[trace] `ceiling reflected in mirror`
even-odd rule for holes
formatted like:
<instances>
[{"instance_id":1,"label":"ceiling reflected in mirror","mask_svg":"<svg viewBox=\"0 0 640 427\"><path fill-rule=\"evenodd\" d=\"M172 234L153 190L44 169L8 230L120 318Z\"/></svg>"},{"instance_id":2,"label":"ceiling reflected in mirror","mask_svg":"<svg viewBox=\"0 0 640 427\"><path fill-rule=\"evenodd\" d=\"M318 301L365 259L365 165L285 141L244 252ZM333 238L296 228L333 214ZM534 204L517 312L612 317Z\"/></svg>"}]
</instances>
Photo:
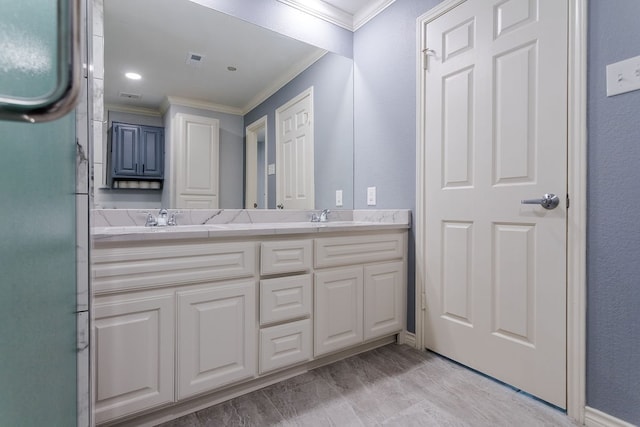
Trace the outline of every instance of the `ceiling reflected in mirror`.
<instances>
[{"instance_id":1,"label":"ceiling reflected in mirror","mask_svg":"<svg viewBox=\"0 0 640 427\"><path fill-rule=\"evenodd\" d=\"M327 52L322 49L265 29L187 0L104 0L105 61L105 86L104 101L106 105L122 105L159 111L168 96L185 98L221 105L241 115L249 111ZM132 70L143 76L143 80L130 80L124 75Z\"/></svg>"}]
</instances>

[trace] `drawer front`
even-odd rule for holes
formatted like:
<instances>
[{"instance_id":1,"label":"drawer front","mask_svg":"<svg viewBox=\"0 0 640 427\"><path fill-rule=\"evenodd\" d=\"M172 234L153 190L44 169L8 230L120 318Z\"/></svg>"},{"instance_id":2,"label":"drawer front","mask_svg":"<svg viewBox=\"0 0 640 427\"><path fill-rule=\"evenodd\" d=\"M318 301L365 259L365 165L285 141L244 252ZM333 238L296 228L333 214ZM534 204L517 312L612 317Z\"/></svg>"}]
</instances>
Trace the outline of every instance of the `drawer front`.
<instances>
[{"instance_id":1,"label":"drawer front","mask_svg":"<svg viewBox=\"0 0 640 427\"><path fill-rule=\"evenodd\" d=\"M312 282L310 273L303 275L293 276L282 278L260 280L260 325L309 316L310 316L312 308Z\"/></svg>"},{"instance_id":2,"label":"drawer front","mask_svg":"<svg viewBox=\"0 0 640 427\"><path fill-rule=\"evenodd\" d=\"M124 247L102 247L94 249L92 256L93 289L97 293L128 289L142 289L150 287L169 286L201 282L250 277L256 273L257 244L249 242L211 243L187 243L173 244L164 242L156 245L146 244L135 244Z\"/></svg>"},{"instance_id":3,"label":"drawer front","mask_svg":"<svg viewBox=\"0 0 640 427\"><path fill-rule=\"evenodd\" d=\"M310 318L298 321L262 329L260 331L260 374L297 363L306 361L310 359L312 354L312 345L311 322Z\"/></svg>"},{"instance_id":4,"label":"drawer front","mask_svg":"<svg viewBox=\"0 0 640 427\"><path fill-rule=\"evenodd\" d=\"M294 241L286 241L264 242L261 245L261 275L267 275L310 271L311 266L312 252L312 244L311 240L296 240Z\"/></svg>"},{"instance_id":5,"label":"drawer front","mask_svg":"<svg viewBox=\"0 0 640 427\"><path fill-rule=\"evenodd\" d=\"M315 240L315 268L321 268L348 265L378 261L397 259L404 257L406 245L406 232L401 233L396 233L340 237L319 238Z\"/></svg>"}]
</instances>

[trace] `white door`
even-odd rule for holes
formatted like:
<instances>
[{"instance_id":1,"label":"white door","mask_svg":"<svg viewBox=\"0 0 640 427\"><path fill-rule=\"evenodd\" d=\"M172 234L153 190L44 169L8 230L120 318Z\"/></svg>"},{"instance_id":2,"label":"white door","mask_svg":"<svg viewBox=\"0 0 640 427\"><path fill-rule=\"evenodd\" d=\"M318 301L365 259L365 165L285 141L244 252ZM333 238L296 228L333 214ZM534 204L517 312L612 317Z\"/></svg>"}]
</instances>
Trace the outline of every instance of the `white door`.
<instances>
[{"instance_id":1,"label":"white door","mask_svg":"<svg viewBox=\"0 0 640 427\"><path fill-rule=\"evenodd\" d=\"M425 287L426 295L425 338L426 347L541 398L560 407L566 407L566 260L567 116L567 0L467 0L447 13L422 25L422 38L426 51L423 77L425 177ZM555 193L561 201L556 209L548 210L539 205L522 205L521 199L541 198L544 193Z\"/></svg>"},{"instance_id":2,"label":"white door","mask_svg":"<svg viewBox=\"0 0 640 427\"><path fill-rule=\"evenodd\" d=\"M264 116L246 127L245 133L246 137L245 148L245 209L267 209L267 116Z\"/></svg>"},{"instance_id":3,"label":"white door","mask_svg":"<svg viewBox=\"0 0 640 427\"><path fill-rule=\"evenodd\" d=\"M171 205L177 208L198 208L217 209L219 202L218 185L219 179L219 121L213 118L177 113L174 122L176 129L175 147L173 152L175 156L173 176L175 177L175 193Z\"/></svg>"},{"instance_id":4,"label":"white door","mask_svg":"<svg viewBox=\"0 0 640 427\"><path fill-rule=\"evenodd\" d=\"M278 205L288 209L315 209L314 186L314 142L313 119L313 87L311 87L276 110L276 197Z\"/></svg>"}]
</instances>

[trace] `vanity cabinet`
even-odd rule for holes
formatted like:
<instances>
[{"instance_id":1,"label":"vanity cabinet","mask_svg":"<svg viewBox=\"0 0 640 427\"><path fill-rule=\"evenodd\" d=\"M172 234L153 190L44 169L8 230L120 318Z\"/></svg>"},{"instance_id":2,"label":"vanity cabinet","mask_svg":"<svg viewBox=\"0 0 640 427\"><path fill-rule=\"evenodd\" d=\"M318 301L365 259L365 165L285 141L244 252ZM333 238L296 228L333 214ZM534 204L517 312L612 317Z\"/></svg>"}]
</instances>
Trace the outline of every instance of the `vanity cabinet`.
<instances>
[{"instance_id":1,"label":"vanity cabinet","mask_svg":"<svg viewBox=\"0 0 640 427\"><path fill-rule=\"evenodd\" d=\"M172 291L146 291L132 293L115 297L105 297L96 299L94 305L94 324L93 348L95 372L94 390L96 423L99 423L162 405L174 401L174 296Z\"/></svg>"},{"instance_id":2,"label":"vanity cabinet","mask_svg":"<svg viewBox=\"0 0 640 427\"><path fill-rule=\"evenodd\" d=\"M112 179L125 179L130 180L134 179L155 180L163 179L164 173L164 128L114 122L112 126L111 160L112 170Z\"/></svg>"},{"instance_id":3,"label":"vanity cabinet","mask_svg":"<svg viewBox=\"0 0 640 427\"><path fill-rule=\"evenodd\" d=\"M364 235L348 237L330 237L315 239L315 292L314 355L318 356L338 351L371 339L401 331L404 326L404 292L406 281L406 264L404 259L406 240L406 233L383 233L374 235Z\"/></svg>"},{"instance_id":4,"label":"vanity cabinet","mask_svg":"<svg viewBox=\"0 0 640 427\"><path fill-rule=\"evenodd\" d=\"M177 398L182 399L227 385L256 375L255 342L256 327L255 322L255 302L256 286L253 280L226 284L209 284L193 289L181 291L176 293L177 317L177 380Z\"/></svg>"},{"instance_id":5,"label":"vanity cabinet","mask_svg":"<svg viewBox=\"0 0 640 427\"><path fill-rule=\"evenodd\" d=\"M131 424L133 419L199 405L204 401L219 402L229 396L256 389L266 384L335 359L338 351L344 356L391 342L404 329L406 274L406 229L378 232L307 234L256 237L243 235L218 239L206 238L171 238L169 233L153 233L148 240L125 239L121 242L96 242L92 255L94 321L95 410L97 424L124 422Z\"/></svg>"}]
</instances>

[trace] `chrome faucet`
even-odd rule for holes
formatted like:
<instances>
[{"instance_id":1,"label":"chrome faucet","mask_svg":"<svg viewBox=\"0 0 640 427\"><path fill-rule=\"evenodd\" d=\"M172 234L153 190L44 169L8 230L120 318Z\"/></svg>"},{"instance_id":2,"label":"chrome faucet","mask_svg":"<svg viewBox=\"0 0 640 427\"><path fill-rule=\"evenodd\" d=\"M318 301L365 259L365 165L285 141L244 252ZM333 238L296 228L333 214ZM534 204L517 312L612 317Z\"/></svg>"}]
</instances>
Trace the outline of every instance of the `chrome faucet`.
<instances>
[{"instance_id":1,"label":"chrome faucet","mask_svg":"<svg viewBox=\"0 0 640 427\"><path fill-rule=\"evenodd\" d=\"M177 215L182 212L173 212L169 215L168 209L161 208L159 212L157 217L153 217L155 216L149 212L143 212L146 216L145 226L152 227L177 226Z\"/></svg>"},{"instance_id":2,"label":"chrome faucet","mask_svg":"<svg viewBox=\"0 0 640 427\"><path fill-rule=\"evenodd\" d=\"M325 209L321 211L319 215L315 213L312 214L311 218L311 222L327 222L328 220L328 215L331 211L329 209Z\"/></svg>"},{"instance_id":3,"label":"chrome faucet","mask_svg":"<svg viewBox=\"0 0 640 427\"><path fill-rule=\"evenodd\" d=\"M157 226L167 226L168 224L168 211L165 209L161 209L156 220L157 220Z\"/></svg>"},{"instance_id":4,"label":"chrome faucet","mask_svg":"<svg viewBox=\"0 0 640 427\"><path fill-rule=\"evenodd\" d=\"M148 227L157 226L158 224L156 219L151 213L147 212L146 213L146 219L145 226Z\"/></svg>"}]
</instances>

